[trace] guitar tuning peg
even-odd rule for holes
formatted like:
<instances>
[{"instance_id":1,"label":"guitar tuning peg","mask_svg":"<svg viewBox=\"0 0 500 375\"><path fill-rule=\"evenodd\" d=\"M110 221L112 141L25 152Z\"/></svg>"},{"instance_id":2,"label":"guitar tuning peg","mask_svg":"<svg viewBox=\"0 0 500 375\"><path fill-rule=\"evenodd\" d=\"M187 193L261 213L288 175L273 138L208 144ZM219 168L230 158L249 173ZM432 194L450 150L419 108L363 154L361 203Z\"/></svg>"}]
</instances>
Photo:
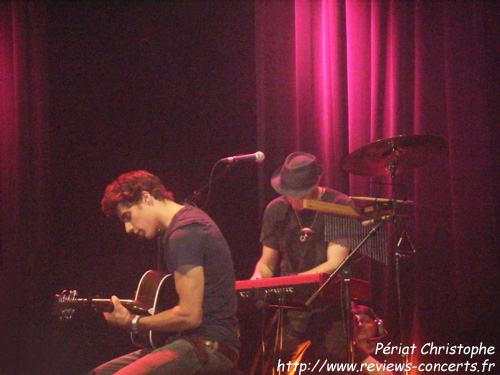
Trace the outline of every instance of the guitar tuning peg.
<instances>
[{"instance_id":1,"label":"guitar tuning peg","mask_svg":"<svg viewBox=\"0 0 500 375\"><path fill-rule=\"evenodd\" d=\"M60 298L61 299L64 301L73 301L77 298L78 292L75 290L64 290L61 295Z\"/></svg>"}]
</instances>

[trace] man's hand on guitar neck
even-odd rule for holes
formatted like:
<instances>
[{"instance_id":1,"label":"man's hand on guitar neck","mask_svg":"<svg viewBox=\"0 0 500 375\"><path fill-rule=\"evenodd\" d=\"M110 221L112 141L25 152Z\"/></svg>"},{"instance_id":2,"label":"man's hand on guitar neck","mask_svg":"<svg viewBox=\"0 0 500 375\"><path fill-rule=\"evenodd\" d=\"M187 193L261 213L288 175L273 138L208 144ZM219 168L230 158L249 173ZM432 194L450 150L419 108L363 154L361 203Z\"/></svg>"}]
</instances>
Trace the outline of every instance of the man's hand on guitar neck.
<instances>
[{"instance_id":1,"label":"man's hand on guitar neck","mask_svg":"<svg viewBox=\"0 0 500 375\"><path fill-rule=\"evenodd\" d=\"M116 296L112 296L111 298L114 308L111 313L103 312L104 316L107 322L112 326L126 329L130 331L131 329L131 323L134 316L122 305L120 301Z\"/></svg>"}]
</instances>

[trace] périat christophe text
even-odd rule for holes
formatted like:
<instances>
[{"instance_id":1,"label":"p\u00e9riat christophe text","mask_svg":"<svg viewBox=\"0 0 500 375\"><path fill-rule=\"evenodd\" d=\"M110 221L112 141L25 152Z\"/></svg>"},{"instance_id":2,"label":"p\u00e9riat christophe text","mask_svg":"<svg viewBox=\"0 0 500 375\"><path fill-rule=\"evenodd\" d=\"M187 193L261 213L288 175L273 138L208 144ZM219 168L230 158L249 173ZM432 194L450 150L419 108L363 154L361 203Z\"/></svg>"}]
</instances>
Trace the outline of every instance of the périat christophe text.
<instances>
[{"instance_id":1,"label":"p\u00e9riat christophe text","mask_svg":"<svg viewBox=\"0 0 500 375\"><path fill-rule=\"evenodd\" d=\"M476 345L450 344L438 345L432 342L426 343L418 347L415 344L411 345L392 345L390 342L386 344L380 342L376 344L375 355L391 356L396 355L407 356L410 358L415 355L419 356L422 363L417 364L406 363L406 372L416 368L419 372L457 372L461 373L466 372L492 372L496 365L491 358L496 352L496 347L480 343ZM437 361L433 363L433 358L445 358L445 361Z\"/></svg>"},{"instance_id":2,"label":"p\u00e9riat christophe text","mask_svg":"<svg viewBox=\"0 0 500 375\"><path fill-rule=\"evenodd\" d=\"M282 371L289 371L292 367L298 375L305 371L315 371L319 373L323 373L342 371L377 371L386 370L394 372L411 372L415 370L420 374L455 373L459 374L478 373L496 373L496 365L492 360L492 356L496 354L496 347L482 344L474 345L453 344L439 345L431 342L424 344L419 347L415 344L411 345L394 344L390 343L377 343L374 355L378 357L392 358L396 356L409 358L418 357L418 363L413 363L409 360L404 363L396 363L386 360L379 363L363 363L359 364L339 363L330 363L321 360L311 363L305 363L291 362L278 364Z\"/></svg>"}]
</instances>

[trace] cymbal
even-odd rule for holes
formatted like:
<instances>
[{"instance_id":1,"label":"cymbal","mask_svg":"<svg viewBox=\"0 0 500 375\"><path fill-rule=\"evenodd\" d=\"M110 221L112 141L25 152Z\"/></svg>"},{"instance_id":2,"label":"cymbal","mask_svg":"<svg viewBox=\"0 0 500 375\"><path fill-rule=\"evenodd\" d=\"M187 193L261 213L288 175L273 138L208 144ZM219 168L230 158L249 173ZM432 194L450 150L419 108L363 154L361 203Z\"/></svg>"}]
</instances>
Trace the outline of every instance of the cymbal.
<instances>
[{"instance_id":1,"label":"cymbal","mask_svg":"<svg viewBox=\"0 0 500 375\"><path fill-rule=\"evenodd\" d=\"M447 150L447 143L445 139L441 137L432 135L402 135L394 137L379 140L362 147L346 156L341 163L341 167L349 173L366 176L374 176L391 174L391 168L395 168L396 173L412 170L425 165L431 161L446 154Z\"/></svg>"}]
</instances>

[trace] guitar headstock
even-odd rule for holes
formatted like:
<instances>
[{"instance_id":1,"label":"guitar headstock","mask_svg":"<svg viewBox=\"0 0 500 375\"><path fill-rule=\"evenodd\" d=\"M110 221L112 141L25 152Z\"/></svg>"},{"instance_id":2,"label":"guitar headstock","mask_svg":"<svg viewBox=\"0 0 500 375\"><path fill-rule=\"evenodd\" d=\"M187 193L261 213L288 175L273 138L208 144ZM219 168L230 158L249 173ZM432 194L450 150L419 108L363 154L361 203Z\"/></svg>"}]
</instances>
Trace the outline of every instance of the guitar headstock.
<instances>
[{"instance_id":1,"label":"guitar headstock","mask_svg":"<svg viewBox=\"0 0 500 375\"><path fill-rule=\"evenodd\" d=\"M60 294L56 294L55 298L56 298L54 305L54 314L58 317L60 321L68 321L72 319L76 311L74 303L77 299L78 293L76 290L65 290Z\"/></svg>"}]
</instances>

